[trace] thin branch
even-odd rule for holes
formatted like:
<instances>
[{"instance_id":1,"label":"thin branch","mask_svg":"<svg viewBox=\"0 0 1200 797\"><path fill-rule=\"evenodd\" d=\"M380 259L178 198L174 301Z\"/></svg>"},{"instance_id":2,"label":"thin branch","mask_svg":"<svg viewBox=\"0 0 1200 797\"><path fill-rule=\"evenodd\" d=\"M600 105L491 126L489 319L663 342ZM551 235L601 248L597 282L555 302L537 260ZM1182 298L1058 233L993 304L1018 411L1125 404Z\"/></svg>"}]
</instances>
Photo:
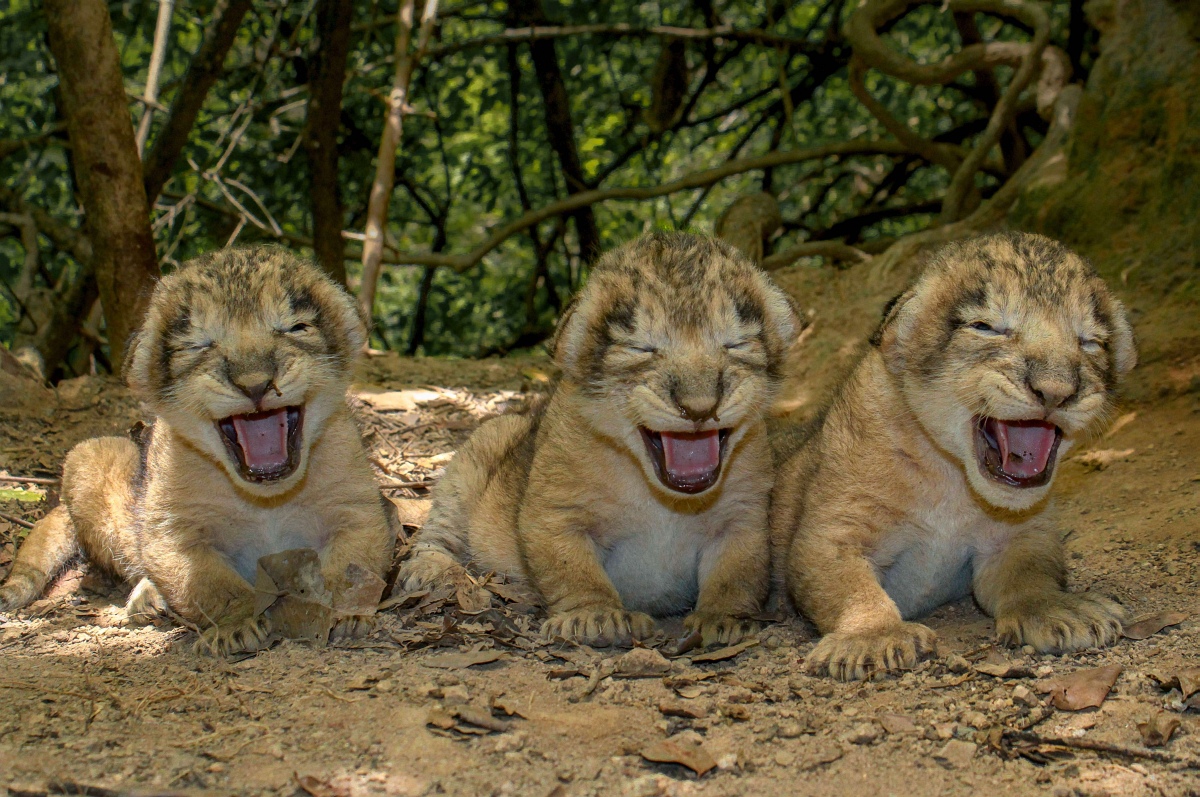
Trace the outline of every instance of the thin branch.
<instances>
[{"instance_id":1,"label":"thin branch","mask_svg":"<svg viewBox=\"0 0 1200 797\"><path fill-rule=\"evenodd\" d=\"M767 271L773 271L790 265L800 258L821 256L830 259L857 262L864 262L870 259L869 255L861 249L846 244L842 241L824 240L820 241L810 241L798 244L783 251L769 256L762 261L762 268Z\"/></svg>"},{"instance_id":2,"label":"thin branch","mask_svg":"<svg viewBox=\"0 0 1200 797\"><path fill-rule=\"evenodd\" d=\"M500 33L441 45L429 50L429 57L433 60L465 50L577 36L659 37L669 39L702 40L722 39L763 45L768 47L799 51L815 50L815 45L806 39L788 37L761 29L736 29L731 26L721 26L710 28L693 28L670 26L641 27L623 23L610 24L591 24L556 26L538 25L510 28Z\"/></svg>"},{"instance_id":3,"label":"thin branch","mask_svg":"<svg viewBox=\"0 0 1200 797\"><path fill-rule=\"evenodd\" d=\"M397 12L398 28L395 47L396 67L392 90L389 99L389 110L380 143L375 179L370 194L362 255L362 277L358 300L367 318L372 317L375 294L383 253L387 213L394 184L394 169L397 149L401 141L403 116L407 103L409 85L414 67L426 50L437 11L437 0L426 0L422 17L416 54L410 52L415 0L402 0Z\"/></svg>"},{"instance_id":4,"label":"thin branch","mask_svg":"<svg viewBox=\"0 0 1200 797\"><path fill-rule=\"evenodd\" d=\"M164 123L153 144L143 158L144 183L148 200L152 205L169 178L183 149L208 92L221 74L225 57L235 41L237 32L242 20L252 5L252 0L219 0L210 15L212 21L199 48L188 67Z\"/></svg>"},{"instance_id":5,"label":"thin branch","mask_svg":"<svg viewBox=\"0 0 1200 797\"><path fill-rule=\"evenodd\" d=\"M165 58L169 36L174 0L159 0L159 7L149 67L143 97L145 107L135 137L139 157L143 156L150 129L154 108L157 103L158 85Z\"/></svg>"},{"instance_id":6,"label":"thin branch","mask_svg":"<svg viewBox=\"0 0 1200 797\"><path fill-rule=\"evenodd\" d=\"M458 272L466 271L509 238L544 220L568 213L582 207L613 200L645 200L692 189L703 188L728 177L751 171L828 158L861 155L907 155L912 153L898 142L882 140L878 141L845 141L797 150L775 152L760 156L731 161L719 167L694 173L675 181L655 186L596 189L578 193L526 213L496 230L476 250L460 255L441 255L429 253L401 252L392 257L383 257L384 262L406 265L446 267Z\"/></svg>"},{"instance_id":7,"label":"thin branch","mask_svg":"<svg viewBox=\"0 0 1200 797\"><path fill-rule=\"evenodd\" d=\"M942 8L955 13L988 13L1012 19L1033 30L1031 43L1001 42L971 44L936 64L920 64L898 52L882 39L878 31L914 7L934 0L865 0L845 23L844 35L853 47L856 59L900 80L919 85L947 84L969 70L982 71L1001 65L1014 66L1016 71L1007 89L996 104L984 132L958 165L952 168L952 179L943 202L942 223L952 223L961 216L964 201L974 188L975 176L1015 114L1020 93L1029 85L1040 67L1042 53L1049 41L1050 21L1046 10L1028 0L944 0ZM861 86L861 70L856 87L852 68L852 87L871 112L900 139L912 145L911 132L901 129Z\"/></svg>"},{"instance_id":8,"label":"thin branch","mask_svg":"<svg viewBox=\"0 0 1200 797\"><path fill-rule=\"evenodd\" d=\"M1063 88L1056 102L1050 128L1041 144L1003 186L971 215L956 222L945 224L900 238L885 251L872 259L871 268L876 277L884 276L900 263L909 259L925 245L944 242L976 233L1000 222L1027 183L1050 163L1061 156L1063 147L1075 121L1076 112L1083 90L1077 84Z\"/></svg>"}]
</instances>

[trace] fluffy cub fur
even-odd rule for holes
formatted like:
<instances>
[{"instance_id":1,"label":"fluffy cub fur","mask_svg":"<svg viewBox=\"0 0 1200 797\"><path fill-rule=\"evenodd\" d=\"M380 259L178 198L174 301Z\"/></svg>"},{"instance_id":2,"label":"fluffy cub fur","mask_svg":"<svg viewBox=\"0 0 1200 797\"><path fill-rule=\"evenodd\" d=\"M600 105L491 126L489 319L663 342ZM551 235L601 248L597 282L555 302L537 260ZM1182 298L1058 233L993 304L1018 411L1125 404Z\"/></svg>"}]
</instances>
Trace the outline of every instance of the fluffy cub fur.
<instances>
[{"instance_id":1,"label":"fluffy cub fur","mask_svg":"<svg viewBox=\"0 0 1200 797\"><path fill-rule=\"evenodd\" d=\"M1054 241L1031 234L1003 234L950 245L939 252L914 285L888 309L873 345L781 470L773 495L772 532L777 565L793 602L825 634L809 658L809 667L845 679L865 678L875 671L910 667L936 646L934 632L909 620L972 592L983 609L995 618L999 637L1009 644L1029 644L1041 651L1067 651L1112 643L1120 634L1122 609L1104 596L1067 592L1062 541L1048 499L1057 460L1105 423L1113 407L1115 386L1137 361L1133 338L1124 310L1085 261Z\"/></svg>"},{"instance_id":2,"label":"fluffy cub fur","mask_svg":"<svg viewBox=\"0 0 1200 797\"><path fill-rule=\"evenodd\" d=\"M155 419L137 443L116 437L87 440L70 451L64 465L62 503L31 531L0 594L0 610L12 610L37 598L50 578L79 547L93 563L136 585L127 608L135 619L165 606L206 629L200 643L212 651L254 650L264 642L270 630L263 618L255 616L253 581L259 556L305 546L319 551L327 584L336 590L351 562L383 576L390 562L393 541L374 480L344 398L352 363L365 340L365 329L351 297L311 265L275 248L222 250L193 260L157 284L144 324L133 340L127 372L132 390ZM368 620L352 618L334 630L338 636L365 630Z\"/></svg>"},{"instance_id":3,"label":"fluffy cub fur","mask_svg":"<svg viewBox=\"0 0 1200 797\"><path fill-rule=\"evenodd\" d=\"M470 589L464 564L525 579L544 600L550 615L543 633L591 644L621 643L653 633L651 616L690 613L685 623L709 641L733 641L750 632L769 586L767 504L771 481L771 458L762 416L776 389L782 357L798 331L799 319L787 298L763 272L727 244L693 235L656 233L644 236L602 257L584 289L562 319L551 349L563 375L545 406L527 415L506 415L483 424L459 452L435 492L433 508L399 577L409 591L449 582Z\"/></svg>"}]
</instances>

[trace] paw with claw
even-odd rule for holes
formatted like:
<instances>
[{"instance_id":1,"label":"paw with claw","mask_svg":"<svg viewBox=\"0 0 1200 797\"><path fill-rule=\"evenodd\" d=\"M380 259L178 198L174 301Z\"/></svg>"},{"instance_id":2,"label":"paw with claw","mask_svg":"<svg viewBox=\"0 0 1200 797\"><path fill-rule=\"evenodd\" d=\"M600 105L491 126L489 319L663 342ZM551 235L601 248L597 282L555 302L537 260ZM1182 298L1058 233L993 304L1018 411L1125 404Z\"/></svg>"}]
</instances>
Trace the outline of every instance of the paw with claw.
<instances>
[{"instance_id":1,"label":"paw with claw","mask_svg":"<svg viewBox=\"0 0 1200 797\"><path fill-rule=\"evenodd\" d=\"M1020 601L1011 609L998 613L996 620L997 633L1002 643L1014 646L1029 644L1041 653L1063 653L1109 645L1120 638L1126 613L1120 605L1105 597L1090 593L1070 593L1062 591L1037 596Z\"/></svg>"},{"instance_id":2,"label":"paw with claw","mask_svg":"<svg viewBox=\"0 0 1200 797\"><path fill-rule=\"evenodd\" d=\"M686 617L684 621L685 629L690 633L700 632L701 636L701 647L707 647L715 644L730 645L736 644L758 633L761 629L761 622L725 615L710 615L697 612Z\"/></svg>"},{"instance_id":3,"label":"paw with claw","mask_svg":"<svg viewBox=\"0 0 1200 797\"><path fill-rule=\"evenodd\" d=\"M936 635L931 629L916 623L899 623L868 631L832 632L821 639L807 659L807 669L814 674L827 673L840 681L864 680L879 672L891 672L912 669L920 661L936 653Z\"/></svg>"},{"instance_id":4,"label":"paw with claw","mask_svg":"<svg viewBox=\"0 0 1200 797\"><path fill-rule=\"evenodd\" d=\"M227 656L239 653L258 651L268 646L271 627L265 616L243 616L225 618L216 625L202 632L195 645L196 651L215 656Z\"/></svg>"},{"instance_id":5,"label":"paw with claw","mask_svg":"<svg viewBox=\"0 0 1200 797\"><path fill-rule=\"evenodd\" d=\"M616 608L600 607L587 607L553 614L542 627L542 636L549 639L564 639L574 643L600 647L630 645L633 641L651 637L654 632L654 621L648 615Z\"/></svg>"}]
</instances>

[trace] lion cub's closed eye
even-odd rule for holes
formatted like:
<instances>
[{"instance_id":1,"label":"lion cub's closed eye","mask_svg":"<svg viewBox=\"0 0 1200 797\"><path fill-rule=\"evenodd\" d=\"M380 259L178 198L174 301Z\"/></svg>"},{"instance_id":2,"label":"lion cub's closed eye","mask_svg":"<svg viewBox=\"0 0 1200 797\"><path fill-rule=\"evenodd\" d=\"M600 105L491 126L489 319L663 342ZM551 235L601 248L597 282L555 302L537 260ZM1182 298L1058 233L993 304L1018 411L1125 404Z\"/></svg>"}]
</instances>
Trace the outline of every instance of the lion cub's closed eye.
<instances>
[{"instance_id":1,"label":"lion cub's closed eye","mask_svg":"<svg viewBox=\"0 0 1200 797\"><path fill-rule=\"evenodd\" d=\"M1122 607L1102 596L1067 592L1061 538L1047 499L1058 463L1075 444L1100 430L1112 412L1115 386L1137 361L1125 310L1084 260L1054 241L1035 235L1005 234L950 245L937 254L916 283L890 306L870 349L841 388L804 446L782 465L773 496L772 531L778 570L794 603L826 634L808 659L809 667L844 679L868 677L873 671L908 668L935 647L933 631L910 620L970 592L995 620L1002 641L1030 645L1041 651L1067 651L1111 643L1120 635Z\"/></svg>"},{"instance_id":2,"label":"lion cub's closed eye","mask_svg":"<svg viewBox=\"0 0 1200 797\"><path fill-rule=\"evenodd\" d=\"M79 444L67 455L63 475L63 503L33 529L0 593L0 611L20 607L35 599L54 574L79 546L95 564L136 585L127 607L132 618L144 618L166 606L206 630L201 644L213 651L253 650L264 643L271 628L255 611L253 581L259 557L295 548L317 549L327 585L336 590L351 563L382 576L390 562L393 541L361 442L344 400L352 363L364 342L366 331L351 297L313 266L275 248L221 250L187 263L156 286L143 326L135 338L127 368L131 388L154 419L137 444L125 438L98 438ZM363 618L349 618L333 630L336 636L365 630Z\"/></svg>"},{"instance_id":3,"label":"lion cub's closed eye","mask_svg":"<svg viewBox=\"0 0 1200 797\"><path fill-rule=\"evenodd\" d=\"M473 587L464 563L528 581L550 610L544 633L592 644L622 643L654 632L650 615L690 614L685 623L711 641L735 641L752 630L768 586L767 500L773 474L762 417L776 390L782 356L800 328L787 297L762 272L729 246L706 238L681 234L650 234L609 253L595 266L586 287L561 320L552 349L563 375L547 403L528 415L509 415L484 423L459 452L436 489L429 521L414 539L412 556L398 578L409 591L451 581L469 596Z\"/></svg>"}]
</instances>

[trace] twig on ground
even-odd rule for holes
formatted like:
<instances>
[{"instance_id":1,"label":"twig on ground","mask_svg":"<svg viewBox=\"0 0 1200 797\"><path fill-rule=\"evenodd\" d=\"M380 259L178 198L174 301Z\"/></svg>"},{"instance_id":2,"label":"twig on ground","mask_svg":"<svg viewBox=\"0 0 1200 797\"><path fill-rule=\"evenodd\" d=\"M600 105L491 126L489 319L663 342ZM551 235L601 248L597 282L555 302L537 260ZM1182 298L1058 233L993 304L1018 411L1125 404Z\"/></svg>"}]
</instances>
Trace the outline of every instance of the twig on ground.
<instances>
[{"instance_id":1,"label":"twig on ground","mask_svg":"<svg viewBox=\"0 0 1200 797\"><path fill-rule=\"evenodd\" d=\"M1166 763L1184 764L1191 768L1200 768L1200 760L1185 759L1160 751L1132 747L1085 739L1048 737L1025 731L1007 731L1004 736L1011 740L1040 744L1054 745L1135 759L1143 759Z\"/></svg>"},{"instance_id":2,"label":"twig on ground","mask_svg":"<svg viewBox=\"0 0 1200 797\"><path fill-rule=\"evenodd\" d=\"M56 485L60 484L61 480L57 478L35 477L29 477L0 475L0 482L42 485Z\"/></svg>"},{"instance_id":3,"label":"twig on ground","mask_svg":"<svg viewBox=\"0 0 1200 797\"><path fill-rule=\"evenodd\" d=\"M0 519L4 520L8 522L26 529L32 529L35 524L17 517L0 512Z\"/></svg>"}]
</instances>

